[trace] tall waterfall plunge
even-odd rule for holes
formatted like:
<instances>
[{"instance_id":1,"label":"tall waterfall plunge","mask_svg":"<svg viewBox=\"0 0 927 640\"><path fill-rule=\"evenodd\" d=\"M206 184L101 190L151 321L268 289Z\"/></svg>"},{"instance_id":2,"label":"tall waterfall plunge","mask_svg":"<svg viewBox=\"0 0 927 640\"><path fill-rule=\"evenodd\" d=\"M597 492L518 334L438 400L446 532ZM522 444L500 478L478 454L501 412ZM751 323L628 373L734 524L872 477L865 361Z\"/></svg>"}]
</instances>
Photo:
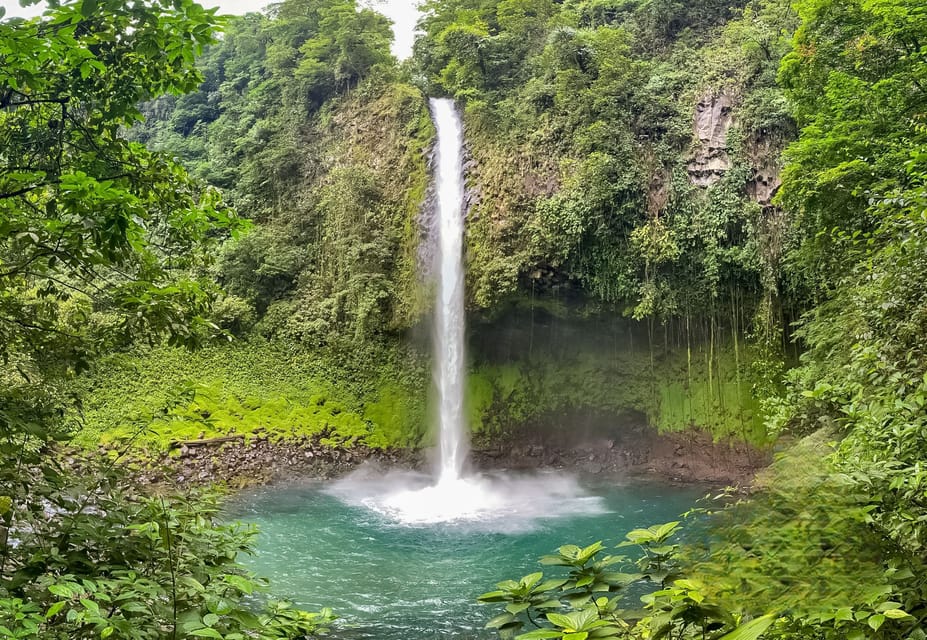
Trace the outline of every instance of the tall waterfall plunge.
<instances>
[{"instance_id":1,"label":"tall waterfall plunge","mask_svg":"<svg viewBox=\"0 0 927 640\"><path fill-rule=\"evenodd\" d=\"M440 462L439 483L444 484L460 479L467 448L464 432L463 407L463 394L465 378L465 324L463 258L462 254L464 225L463 135L461 122L453 101L448 99L431 99L430 105L437 133L437 169L435 173L437 200L437 298L435 306L434 353L434 376L438 393Z\"/></svg>"},{"instance_id":2,"label":"tall waterfall plunge","mask_svg":"<svg viewBox=\"0 0 927 640\"><path fill-rule=\"evenodd\" d=\"M531 475L515 475L496 473L464 475L463 470L468 448L468 441L463 416L466 373L463 250L464 221L463 128L454 103L448 99L431 99L430 106L437 133L435 187L437 197L436 220L436 263L437 293L434 328L434 376L438 397L439 464L436 476L396 470L384 472L375 468L363 468L333 484L328 491L347 503L368 509L400 524L411 526L459 524L495 532L513 533L532 528L538 519L600 513L603 507L601 499L585 493L574 478L562 473L542 473Z\"/></svg>"}]
</instances>

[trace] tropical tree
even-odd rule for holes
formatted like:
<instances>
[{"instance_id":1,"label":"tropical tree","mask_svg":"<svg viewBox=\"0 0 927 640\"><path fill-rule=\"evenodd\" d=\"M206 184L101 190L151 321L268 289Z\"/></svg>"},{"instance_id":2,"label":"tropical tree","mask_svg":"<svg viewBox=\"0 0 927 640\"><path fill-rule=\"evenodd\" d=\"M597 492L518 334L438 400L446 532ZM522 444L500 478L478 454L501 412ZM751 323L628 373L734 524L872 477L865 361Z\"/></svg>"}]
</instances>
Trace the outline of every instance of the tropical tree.
<instances>
[{"instance_id":1,"label":"tropical tree","mask_svg":"<svg viewBox=\"0 0 927 640\"><path fill-rule=\"evenodd\" d=\"M238 603L260 585L234 563L238 552L247 550L252 533L216 524L217 510L209 501L151 497L137 490L120 470L120 457L62 464L52 441L66 438L64 410L73 404L66 391L69 376L92 365L96 354L129 341L149 339L193 346L217 331L205 318L212 295L211 287L198 276L214 242L240 227L217 193L196 183L173 161L125 139L125 130L141 118L137 105L162 94L190 92L202 80L192 64L203 46L213 41L221 20L191 0L126 3L121 0L52 1L42 19L0 21L0 355L6 363L0 377L0 638L261 638L304 637L324 628L331 615L300 612L278 603L258 617Z\"/></svg>"}]
</instances>

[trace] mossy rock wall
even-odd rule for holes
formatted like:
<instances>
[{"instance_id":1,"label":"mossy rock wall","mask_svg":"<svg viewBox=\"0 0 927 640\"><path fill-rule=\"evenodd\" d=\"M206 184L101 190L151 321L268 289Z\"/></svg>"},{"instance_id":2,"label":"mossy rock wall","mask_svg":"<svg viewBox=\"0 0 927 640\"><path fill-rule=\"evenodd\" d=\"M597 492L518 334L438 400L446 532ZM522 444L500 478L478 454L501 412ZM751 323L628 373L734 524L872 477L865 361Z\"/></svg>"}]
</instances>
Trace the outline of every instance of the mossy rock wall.
<instances>
[{"instance_id":1,"label":"mossy rock wall","mask_svg":"<svg viewBox=\"0 0 927 640\"><path fill-rule=\"evenodd\" d=\"M696 333L684 334L670 327L650 326L608 314L597 313L585 316L547 305L513 311L475 328L472 338L473 367L468 380L467 420L473 432L489 437L510 432L523 424L553 419L580 408L613 414L619 423L623 415L644 414L649 425L662 432L696 429L710 433L715 440L734 439L762 446L768 442L761 409L752 393L751 366L755 355L740 337L721 331L709 331L709 337ZM561 428L570 430L569 420Z\"/></svg>"}]
</instances>

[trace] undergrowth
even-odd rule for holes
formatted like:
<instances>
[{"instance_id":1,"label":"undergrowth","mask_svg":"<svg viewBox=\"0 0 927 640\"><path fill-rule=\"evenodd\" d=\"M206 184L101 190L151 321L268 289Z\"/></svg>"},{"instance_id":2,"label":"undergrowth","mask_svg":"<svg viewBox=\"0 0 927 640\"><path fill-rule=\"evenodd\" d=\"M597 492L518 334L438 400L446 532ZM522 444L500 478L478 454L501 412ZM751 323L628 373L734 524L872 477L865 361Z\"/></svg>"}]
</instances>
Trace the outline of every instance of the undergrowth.
<instances>
[{"instance_id":1,"label":"undergrowth","mask_svg":"<svg viewBox=\"0 0 927 640\"><path fill-rule=\"evenodd\" d=\"M254 340L209 348L198 352L163 347L112 356L96 375L82 381L82 410L72 416L79 429L75 440L80 446L116 446L130 442L142 449L159 452L168 449L173 441L241 434L247 438L258 436L278 439L314 436L330 447L361 444L374 448L402 447L417 444L424 420L420 401L424 373L415 358L397 349L375 347L337 359L325 353L292 350L281 344Z\"/></svg>"}]
</instances>

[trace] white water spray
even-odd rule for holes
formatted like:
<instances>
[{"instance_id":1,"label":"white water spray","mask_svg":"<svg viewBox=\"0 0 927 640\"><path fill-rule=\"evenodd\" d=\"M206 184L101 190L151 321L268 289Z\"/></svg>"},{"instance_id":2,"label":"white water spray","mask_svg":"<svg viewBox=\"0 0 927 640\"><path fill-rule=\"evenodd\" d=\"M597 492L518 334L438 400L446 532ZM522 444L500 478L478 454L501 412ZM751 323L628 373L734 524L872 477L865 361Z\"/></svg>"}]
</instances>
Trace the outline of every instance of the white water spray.
<instances>
[{"instance_id":1,"label":"white water spray","mask_svg":"<svg viewBox=\"0 0 927 640\"><path fill-rule=\"evenodd\" d=\"M434 346L435 350L434 375L438 392L440 465L438 474L439 484L451 483L460 479L467 448L463 422L463 389L465 377L465 338L464 283L462 254L464 225L464 185L462 156L463 142L462 125L453 101L448 99L431 99L430 103L437 134L437 170L435 175L437 199L437 267L438 293L435 308Z\"/></svg>"}]
</instances>

